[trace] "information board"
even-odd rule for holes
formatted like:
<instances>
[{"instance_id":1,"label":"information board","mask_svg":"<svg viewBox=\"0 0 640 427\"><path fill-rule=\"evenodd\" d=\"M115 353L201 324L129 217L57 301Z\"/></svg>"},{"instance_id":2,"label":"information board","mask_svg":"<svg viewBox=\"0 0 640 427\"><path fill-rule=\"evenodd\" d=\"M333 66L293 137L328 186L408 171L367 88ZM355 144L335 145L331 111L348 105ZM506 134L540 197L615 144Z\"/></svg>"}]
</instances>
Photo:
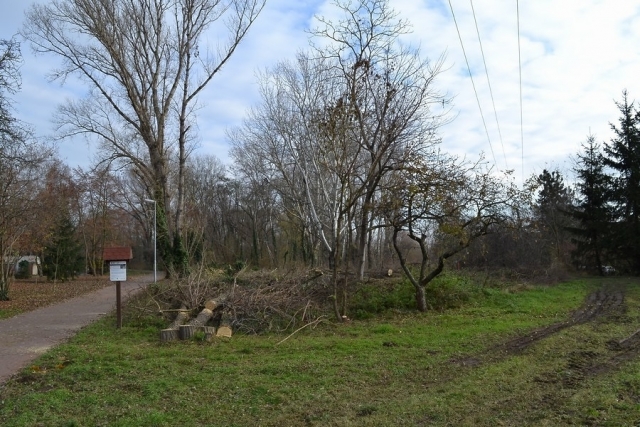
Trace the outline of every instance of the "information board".
<instances>
[{"instance_id":1,"label":"information board","mask_svg":"<svg viewBox=\"0 0 640 427\"><path fill-rule=\"evenodd\" d=\"M126 281L126 269L127 261L110 261L110 281Z\"/></svg>"}]
</instances>

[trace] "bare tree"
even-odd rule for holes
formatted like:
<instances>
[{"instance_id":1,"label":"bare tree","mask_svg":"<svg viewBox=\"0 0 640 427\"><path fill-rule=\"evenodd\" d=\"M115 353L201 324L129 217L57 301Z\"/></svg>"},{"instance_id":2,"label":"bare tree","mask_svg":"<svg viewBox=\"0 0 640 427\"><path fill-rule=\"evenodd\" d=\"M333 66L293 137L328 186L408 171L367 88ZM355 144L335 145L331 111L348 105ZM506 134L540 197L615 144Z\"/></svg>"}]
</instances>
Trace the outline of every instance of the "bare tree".
<instances>
[{"instance_id":1,"label":"bare tree","mask_svg":"<svg viewBox=\"0 0 640 427\"><path fill-rule=\"evenodd\" d=\"M84 255L86 271L94 275L104 275L104 263L102 257L103 250L108 244L118 242L117 230L122 228L123 224L118 220L117 209L118 203L121 202L119 195L120 186L117 178L107 165L84 170L80 168L74 170L74 178L79 188L79 199L77 204L78 228L84 248Z\"/></svg>"},{"instance_id":2,"label":"bare tree","mask_svg":"<svg viewBox=\"0 0 640 427\"><path fill-rule=\"evenodd\" d=\"M406 163L425 155L440 141L435 132L445 119L445 97L434 88L433 82L441 71L443 56L432 62L421 58L419 50L402 43L401 36L410 32L410 23L398 19L386 0L335 0L334 4L343 16L338 22L320 17L321 26L312 32L320 42L314 48L316 55L329 61L334 68L342 91L339 101L352 124L349 130L351 143L358 146L357 180L352 188L353 195L359 198L359 210L355 219L357 223L358 273L362 279L365 271L372 220L372 213L381 182L387 174L402 167Z\"/></svg>"},{"instance_id":3,"label":"bare tree","mask_svg":"<svg viewBox=\"0 0 640 427\"><path fill-rule=\"evenodd\" d=\"M230 135L234 143L233 157L246 169L258 170L279 194L291 217L297 217L301 227L316 237L333 270L336 307L336 314L340 319L346 310L346 283L353 252L352 246L356 246L358 275L363 276L373 228L381 224L373 218L374 207L380 196L381 184L387 174L432 151L439 140L435 133L444 120L443 98L432 85L441 68L442 56L434 64L421 58L418 51L402 44L399 38L410 29L390 8L387 0L337 1L334 5L343 18L336 22L320 17L321 28L312 31L316 43L308 53L300 53L295 63L282 63L262 75L262 103L253 110L243 126ZM344 280L338 281L337 273L340 266L344 266Z\"/></svg>"},{"instance_id":4,"label":"bare tree","mask_svg":"<svg viewBox=\"0 0 640 427\"><path fill-rule=\"evenodd\" d=\"M59 108L56 119L60 127L60 137L82 134L90 135L102 144L106 161L122 161L133 166L150 191L148 196L157 201L158 215L158 240L168 274L174 271L182 272L187 268L181 233L184 207L184 176L190 141L194 136L194 111L197 96L229 60L263 7L265 0L55 0L47 4L34 4L27 13L27 20L22 33L31 43L36 52L54 54L63 60L61 68L54 71L52 76L63 81L71 75L78 76L90 89L88 98L69 102ZM205 32L213 24L224 24L229 38L214 51L209 51ZM175 190L171 186L171 168L174 164L177 169Z\"/></svg>"},{"instance_id":5,"label":"bare tree","mask_svg":"<svg viewBox=\"0 0 640 427\"><path fill-rule=\"evenodd\" d=\"M13 263L12 256L17 254L19 240L36 221L35 206L38 181L38 165L51 154L49 149L35 141L28 127L13 116L10 96L20 89L20 77L19 68L21 61L20 45L14 40L0 40L0 238L0 300L8 299Z\"/></svg>"},{"instance_id":6,"label":"bare tree","mask_svg":"<svg viewBox=\"0 0 640 427\"><path fill-rule=\"evenodd\" d=\"M308 230L315 235L334 273L334 283L337 283L337 271L342 254L343 238L349 212L357 199L351 196L350 189L354 179L353 173L356 169L358 145L350 144L345 138L349 118L340 104L334 102L341 97L333 69L328 61L311 59L307 54L299 53L296 63L282 62L273 69L264 73L261 80L262 104L253 109L242 127L230 134L233 144L232 155L248 179L257 182L262 181L277 192L289 217L297 219L303 230Z\"/></svg>"}]
</instances>

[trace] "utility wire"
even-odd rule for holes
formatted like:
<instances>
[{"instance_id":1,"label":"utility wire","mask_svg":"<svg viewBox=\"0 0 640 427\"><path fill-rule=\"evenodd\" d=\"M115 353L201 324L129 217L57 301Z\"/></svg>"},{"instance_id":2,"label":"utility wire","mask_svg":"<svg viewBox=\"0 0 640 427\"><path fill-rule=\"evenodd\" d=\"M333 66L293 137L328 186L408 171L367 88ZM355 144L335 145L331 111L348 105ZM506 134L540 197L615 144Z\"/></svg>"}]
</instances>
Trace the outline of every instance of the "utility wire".
<instances>
[{"instance_id":1,"label":"utility wire","mask_svg":"<svg viewBox=\"0 0 640 427\"><path fill-rule=\"evenodd\" d=\"M456 28L461 45L467 67L473 88L478 105L484 127L488 140L492 155L494 160L494 164L498 165L496 159L494 152L491 142L485 119L482 110L478 95L474 81L465 49L463 43L453 8L450 0L448 0L453 18Z\"/></svg>"},{"instance_id":2,"label":"utility wire","mask_svg":"<svg viewBox=\"0 0 640 427\"><path fill-rule=\"evenodd\" d=\"M491 85L490 81L489 74L480 34L475 11L473 3L473 0L470 0L471 7L475 24L477 34L481 52L489 89L495 118L500 140L502 150L505 163L505 166L508 170L508 165L506 155L504 148L503 140L499 123L498 117Z\"/></svg>"},{"instance_id":3,"label":"utility wire","mask_svg":"<svg viewBox=\"0 0 640 427\"><path fill-rule=\"evenodd\" d=\"M522 183L524 187L524 149L523 116L522 88L522 67L521 54L520 35L519 0L516 0L517 12L517 20L518 42L519 81L520 105L520 115L521 137L521 165Z\"/></svg>"}]
</instances>

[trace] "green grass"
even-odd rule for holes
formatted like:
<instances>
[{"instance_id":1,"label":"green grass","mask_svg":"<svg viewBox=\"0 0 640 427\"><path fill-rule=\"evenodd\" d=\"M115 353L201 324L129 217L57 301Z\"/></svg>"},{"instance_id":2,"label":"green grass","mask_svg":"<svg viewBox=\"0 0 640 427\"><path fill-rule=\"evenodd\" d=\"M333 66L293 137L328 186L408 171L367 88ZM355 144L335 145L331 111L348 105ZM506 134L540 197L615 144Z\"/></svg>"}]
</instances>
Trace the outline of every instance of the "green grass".
<instances>
[{"instance_id":1,"label":"green grass","mask_svg":"<svg viewBox=\"0 0 640 427\"><path fill-rule=\"evenodd\" d=\"M0 309L0 319L3 319L12 317L20 313L20 311L16 309Z\"/></svg>"},{"instance_id":2,"label":"green grass","mask_svg":"<svg viewBox=\"0 0 640 427\"><path fill-rule=\"evenodd\" d=\"M113 318L107 318L86 328L68 343L52 350L4 386L0 386L0 426L169 426L198 424L228 426L524 426L591 425L617 426L632 425L640 420L640 360L632 360L604 375L585 378L568 385L565 380L573 374L567 362L572 355L590 352L603 359L610 354L605 342L613 337L619 340L640 328L640 289L628 284L625 318L598 321L563 330L516 355L482 357L490 347L518 334L564 319L596 285L598 281L578 281L557 286L495 289L485 288L475 291L455 308L424 313L388 310L374 318L342 324L327 322L314 329L306 328L279 345L286 335L239 336L210 343L196 341L161 344L157 336L161 325L151 320L140 322L125 321L125 328L116 331ZM469 356L477 356L483 363L471 366L455 362Z\"/></svg>"}]
</instances>

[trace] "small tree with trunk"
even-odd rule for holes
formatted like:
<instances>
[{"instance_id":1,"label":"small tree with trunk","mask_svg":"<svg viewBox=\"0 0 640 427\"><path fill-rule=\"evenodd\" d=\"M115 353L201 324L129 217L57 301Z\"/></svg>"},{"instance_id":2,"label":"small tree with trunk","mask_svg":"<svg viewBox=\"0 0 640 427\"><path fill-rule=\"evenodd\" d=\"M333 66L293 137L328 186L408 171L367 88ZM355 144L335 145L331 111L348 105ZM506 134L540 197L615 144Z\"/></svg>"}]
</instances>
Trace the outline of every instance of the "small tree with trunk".
<instances>
[{"instance_id":1,"label":"small tree with trunk","mask_svg":"<svg viewBox=\"0 0 640 427\"><path fill-rule=\"evenodd\" d=\"M534 218L537 231L541 234L545 248L549 254L551 264L558 264L563 265L565 261L565 254L569 252L567 246L569 242L567 230L574 222L569 214L573 206L573 194L570 188L565 186L563 177L559 170L549 171L545 169L541 174L536 177L534 183L538 190L537 198L533 207Z\"/></svg>"},{"instance_id":2,"label":"small tree with trunk","mask_svg":"<svg viewBox=\"0 0 640 427\"><path fill-rule=\"evenodd\" d=\"M582 146L582 152L578 154L578 160L574 170L577 176L576 188L577 192L577 202L570 212L571 217L575 220L576 224L568 228L573 237L576 247L573 254L574 260L583 265L595 267L602 275L602 266L608 255L607 249L611 246L609 233L612 214L610 202L611 186L611 179L606 173L600 146L596 143L594 135L589 135L586 142Z\"/></svg>"},{"instance_id":3,"label":"small tree with trunk","mask_svg":"<svg viewBox=\"0 0 640 427\"><path fill-rule=\"evenodd\" d=\"M444 270L446 260L467 248L473 241L507 223L511 217L512 204L518 196L517 188L504 177L497 177L479 164L465 165L453 159L434 153L431 157L419 161L397 173L388 191L383 204L384 213L393 231L393 245L404 273L415 288L417 306L420 311L426 311L429 307L425 291L430 282ZM420 261L417 271L407 262L406 248L399 243L402 238L407 238L416 243L420 252Z\"/></svg>"},{"instance_id":4,"label":"small tree with trunk","mask_svg":"<svg viewBox=\"0 0 640 427\"><path fill-rule=\"evenodd\" d=\"M636 274L640 274L640 112L633 101L628 98L628 94L624 90L622 101L616 102L620 115L617 126L611 123L611 128L615 135L609 143L605 143L603 147L604 154L603 163L612 172L611 200L613 209L611 227L612 246L617 262L621 264L626 263L629 270Z\"/></svg>"}]
</instances>

